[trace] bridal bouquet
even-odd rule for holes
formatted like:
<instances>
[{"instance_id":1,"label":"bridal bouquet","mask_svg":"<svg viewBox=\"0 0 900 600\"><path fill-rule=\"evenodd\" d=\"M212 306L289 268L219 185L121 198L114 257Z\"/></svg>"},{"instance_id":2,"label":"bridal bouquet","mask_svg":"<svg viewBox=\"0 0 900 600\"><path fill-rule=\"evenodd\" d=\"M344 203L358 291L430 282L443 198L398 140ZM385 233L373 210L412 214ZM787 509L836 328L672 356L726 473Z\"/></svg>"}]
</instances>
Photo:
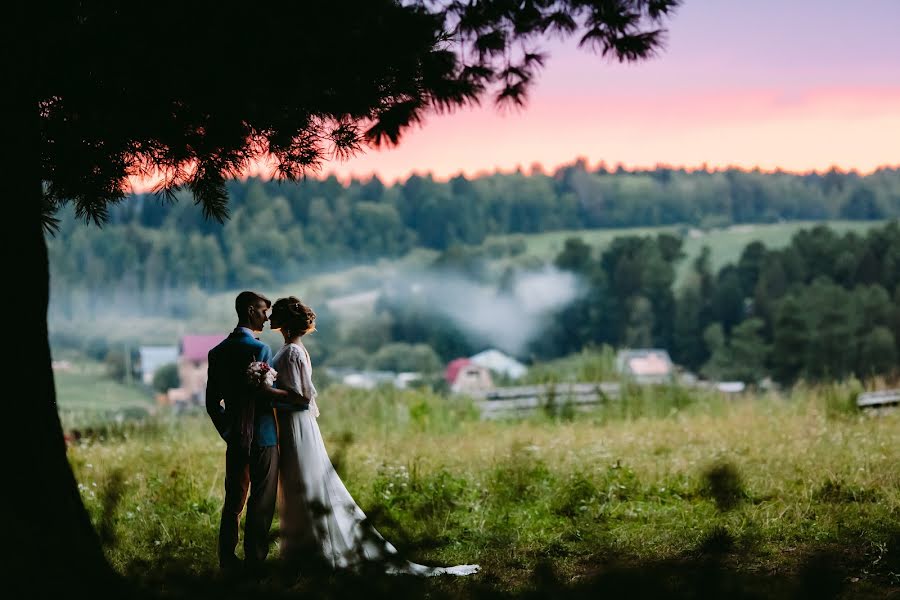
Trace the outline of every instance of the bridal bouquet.
<instances>
[{"instance_id":1,"label":"bridal bouquet","mask_svg":"<svg viewBox=\"0 0 900 600\"><path fill-rule=\"evenodd\" d=\"M265 362L255 361L249 365L246 373L249 383L257 387L265 385L270 387L274 385L277 374L277 372Z\"/></svg>"}]
</instances>

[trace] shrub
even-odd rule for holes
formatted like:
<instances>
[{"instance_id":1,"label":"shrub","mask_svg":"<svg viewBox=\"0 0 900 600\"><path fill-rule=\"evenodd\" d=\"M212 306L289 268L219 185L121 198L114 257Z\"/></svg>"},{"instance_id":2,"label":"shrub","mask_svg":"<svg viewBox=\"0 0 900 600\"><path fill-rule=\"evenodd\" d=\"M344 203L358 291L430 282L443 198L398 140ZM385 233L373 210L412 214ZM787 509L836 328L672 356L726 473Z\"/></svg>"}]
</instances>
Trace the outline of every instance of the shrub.
<instances>
[{"instance_id":1,"label":"shrub","mask_svg":"<svg viewBox=\"0 0 900 600\"><path fill-rule=\"evenodd\" d=\"M161 366L154 374L152 384L154 390L161 393L164 393L171 389L180 387L180 379L177 364L172 363Z\"/></svg>"}]
</instances>

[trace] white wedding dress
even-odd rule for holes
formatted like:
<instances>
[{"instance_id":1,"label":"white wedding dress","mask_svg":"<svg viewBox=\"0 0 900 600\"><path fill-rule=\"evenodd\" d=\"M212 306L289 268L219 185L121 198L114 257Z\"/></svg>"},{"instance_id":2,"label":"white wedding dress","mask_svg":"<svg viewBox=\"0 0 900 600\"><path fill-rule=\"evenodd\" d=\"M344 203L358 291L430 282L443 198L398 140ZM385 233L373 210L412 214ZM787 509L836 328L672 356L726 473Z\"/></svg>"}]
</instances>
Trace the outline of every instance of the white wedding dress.
<instances>
[{"instance_id":1,"label":"white wedding dress","mask_svg":"<svg viewBox=\"0 0 900 600\"><path fill-rule=\"evenodd\" d=\"M317 394L311 378L311 365L308 353L302 344L285 344L274 357L273 366L277 372L278 388L292 390L311 400L308 411L278 410L280 457L279 505L281 528L281 553L283 557L307 564L323 561L333 569L356 568L374 564L382 565L387 573L432 576L445 574L467 575L479 572L479 565L461 565L450 567L430 567L398 559L395 547L384 539L366 520L366 516L352 498L330 461L317 422L319 411L316 401Z\"/></svg>"}]
</instances>

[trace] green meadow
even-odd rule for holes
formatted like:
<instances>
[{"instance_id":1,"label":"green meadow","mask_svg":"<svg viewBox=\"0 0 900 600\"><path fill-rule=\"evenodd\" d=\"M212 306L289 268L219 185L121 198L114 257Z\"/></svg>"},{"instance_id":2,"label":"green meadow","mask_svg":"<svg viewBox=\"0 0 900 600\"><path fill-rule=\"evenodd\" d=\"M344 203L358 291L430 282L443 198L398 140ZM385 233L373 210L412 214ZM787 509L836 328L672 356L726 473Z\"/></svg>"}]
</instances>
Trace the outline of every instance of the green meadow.
<instances>
[{"instance_id":1,"label":"green meadow","mask_svg":"<svg viewBox=\"0 0 900 600\"><path fill-rule=\"evenodd\" d=\"M519 421L482 422L471 400L418 391L358 391L331 385L321 396L321 426L331 457L354 497L385 536L416 561L431 564L481 563L484 572L471 579L416 582L415 595L507 597L533 588L537 577L556 595L588 590L615 593L622 577L633 577L648 595L673 593L713 568L721 585L739 585L745 597L793 597L815 566L827 565L826 582L845 597L880 597L900 589L900 412L876 416L858 413L853 405L859 383L797 389L790 393L735 397L675 388L637 388L589 412L545 411ZM141 585L155 586L156 577L175 570L187 577L214 573L216 539L223 484L224 447L204 415L161 416L104 428L68 449L85 500L115 568ZM273 540L270 562L277 575L261 583L269 591L304 590L316 573L278 572L277 540ZM221 586L224 597L238 597L248 592Z\"/></svg>"}]
</instances>

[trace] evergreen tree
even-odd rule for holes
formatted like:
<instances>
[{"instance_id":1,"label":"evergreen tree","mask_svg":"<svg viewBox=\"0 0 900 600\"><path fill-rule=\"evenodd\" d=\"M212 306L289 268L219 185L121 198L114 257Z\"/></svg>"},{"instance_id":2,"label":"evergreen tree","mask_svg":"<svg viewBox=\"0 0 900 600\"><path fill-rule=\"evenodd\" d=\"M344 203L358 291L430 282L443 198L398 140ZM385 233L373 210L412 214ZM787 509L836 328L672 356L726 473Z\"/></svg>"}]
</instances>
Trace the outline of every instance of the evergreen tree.
<instances>
[{"instance_id":1,"label":"evergreen tree","mask_svg":"<svg viewBox=\"0 0 900 600\"><path fill-rule=\"evenodd\" d=\"M882 326L878 326L864 334L860 341L857 372L861 377L870 377L874 375L893 373L897 372L900 361L896 343L894 336L888 328Z\"/></svg>"},{"instance_id":2,"label":"evergreen tree","mask_svg":"<svg viewBox=\"0 0 900 600\"><path fill-rule=\"evenodd\" d=\"M796 296L788 295L778 303L774 324L774 336L772 354L773 374L780 383L790 383L803 374L807 363L807 354L811 341L811 331L806 319L807 308Z\"/></svg>"},{"instance_id":3,"label":"evergreen tree","mask_svg":"<svg viewBox=\"0 0 900 600\"><path fill-rule=\"evenodd\" d=\"M709 354L703 338L703 329L700 317L702 301L695 286L687 286L682 292L678 300L673 331L673 361L693 370L699 369L708 358Z\"/></svg>"},{"instance_id":4,"label":"evergreen tree","mask_svg":"<svg viewBox=\"0 0 900 600\"><path fill-rule=\"evenodd\" d=\"M584 273L589 269L592 263L591 248L581 238L571 237L565 240L563 249L557 256L554 263L557 268L570 271L577 273Z\"/></svg>"},{"instance_id":5,"label":"evergreen tree","mask_svg":"<svg viewBox=\"0 0 900 600\"><path fill-rule=\"evenodd\" d=\"M854 372L857 363L859 320L857 305L850 293L825 278L816 281L805 289L802 296L809 324L810 337L806 355L805 372L811 377L817 379L841 379Z\"/></svg>"},{"instance_id":6,"label":"evergreen tree","mask_svg":"<svg viewBox=\"0 0 900 600\"><path fill-rule=\"evenodd\" d=\"M731 335L732 328L744 319L745 307L745 299L738 270L733 265L728 265L719 272L712 301L712 313L715 320L722 323L726 335Z\"/></svg>"},{"instance_id":7,"label":"evergreen tree","mask_svg":"<svg viewBox=\"0 0 900 600\"><path fill-rule=\"evenodd\" d=\"M13 194L25 209L22 228L28 240L11 278L39 282L29 296L42 316L23 353L36 362L39 373L29 402L16 404L15 420L31 423L36 456L11 475L30 495L22 499L12 536L17 558L10 571L24 575L40 563L33 595L49 587L70 593L107 591L115 580L82 503L67 459L56 406L46 322L49 288L45 228L54 228L56 209L71 200L78 215L99 223L109 217L109 206L124 198L129 175L158 172L163 176L162 189L171 196L184 185L209 216L221 221L227 216L227 180L258 159L270 159L279 177L298 180L331 156L348 157L364 143L390 145L429 111L453 109L491 94L499 104L520 105L544 57L535 47L547 32L580 37L583 43L624 61L646 58L660 46L664 31L660 24L677 5L677 1L562 2L515 5L492 1L448 4L367 0L363 2L235 6L164 2L148 10L143 5L82 2L61 7L35 3L18 6L7 15L6 40L10 49L7 114L17 152L8 168L16 174ZM146 63L146 44L122 42L122 31L133 40L154 39L153 61L167 66L164 79L134 76L134 66ZM245 48L265 48L267 56L303 58L303 67L285 77L286 60L262 60ZM256 86L233 86L234 74L253 74Z\"/></svg>"},{"instance_id":8,"label":"evergreen tree","mask_svg":"<svg viewBox=\"0 0 900 600\"><path fill-rule=\"evenodd\" d=\"M764 324L761 319L752 318L744 321L733 329L729 342L732 362L730 373L730 378L748 383L756 383L763 379L767 374L766 364L768 359L769 349L762 336L762 331Z\"/></svg>"},{"instance_id":9,"label":"evergreen tree","mask_svg":"<svg viewBox=\"0 0 900 600\"><path fill-rule=\"evenodd\" d=\"M863 187L858 187L850 196L845 204L841 207L840 212L841 218L855 220L875 220L884 218L885 214L879 204L875 195L870 189Z\"/></svg>"},{"instance_id":10,"label":"evergreen tree","mask_svg":"<svg viewBox=\"0 0 900 600\"><path fill-rule=\"evenodd\" d=\"M633 296L628 303L628 317L622 339L623 345L628 348L648 348L653 346L654 342L653 337L654 315L651 302L643 296Z\"/></svg>"}]
</instances>

